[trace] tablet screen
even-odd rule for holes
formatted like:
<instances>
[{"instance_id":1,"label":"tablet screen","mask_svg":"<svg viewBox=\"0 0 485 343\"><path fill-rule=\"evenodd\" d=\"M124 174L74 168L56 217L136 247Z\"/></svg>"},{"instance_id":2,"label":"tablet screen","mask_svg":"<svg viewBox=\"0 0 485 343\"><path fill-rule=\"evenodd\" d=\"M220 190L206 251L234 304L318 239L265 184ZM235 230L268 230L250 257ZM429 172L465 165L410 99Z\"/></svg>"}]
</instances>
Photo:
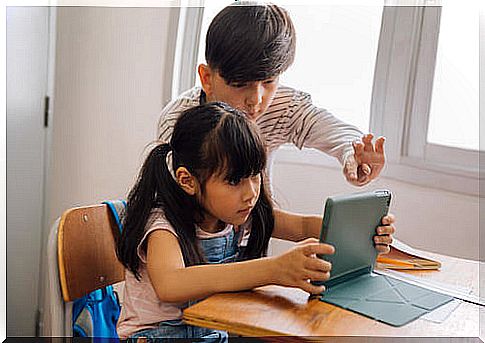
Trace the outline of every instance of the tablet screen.
<instances>
[{"instance_id":1,"label":"tablet screen","mask_svg":"<svg viewBox=\"0 0 485 343\"><path fill-rule=\"evenodd\" d=\"M358 273L372 271L378 253L374 246L373 237L376 233L376 228L381 224L381 220L388 212L391 196L390 191L384 190L331 197L326 201L320 241L335 246L335 254L320 256L332 263L331 278L322 284L327 285L335 283L336 279Z\"/></svg>"}]
</instances>

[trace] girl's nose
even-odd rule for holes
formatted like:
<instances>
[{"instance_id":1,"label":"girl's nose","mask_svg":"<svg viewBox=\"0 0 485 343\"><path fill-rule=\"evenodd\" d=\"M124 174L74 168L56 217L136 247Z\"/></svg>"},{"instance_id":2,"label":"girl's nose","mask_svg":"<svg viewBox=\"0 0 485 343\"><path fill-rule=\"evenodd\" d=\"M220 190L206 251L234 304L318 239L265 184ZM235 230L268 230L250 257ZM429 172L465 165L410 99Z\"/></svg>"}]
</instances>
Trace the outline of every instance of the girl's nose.
<instances>
[{"instance_id":1,"label":"girl's nose","mask_svg":"<svg viewBox=\"0 0 485 343\"><path fill-rule=\"evenodd\" d=\"M244 189L244 191L243 198L244 202L248 202L258 196L259 188L259 183L255 182L249 178L245 180L246 182Z\"/></svg>"}]
</instances>

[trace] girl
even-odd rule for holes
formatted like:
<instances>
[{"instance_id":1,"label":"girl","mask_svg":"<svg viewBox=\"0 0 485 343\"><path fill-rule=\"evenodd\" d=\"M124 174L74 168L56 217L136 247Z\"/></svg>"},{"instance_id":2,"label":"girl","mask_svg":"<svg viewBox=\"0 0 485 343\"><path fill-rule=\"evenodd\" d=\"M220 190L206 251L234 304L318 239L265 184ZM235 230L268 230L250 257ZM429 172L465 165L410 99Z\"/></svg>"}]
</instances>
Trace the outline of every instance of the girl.
<instances>
[{"instance_id":1,"label":"girl","mask_svg":"<svg viewBox=\"0 0 485 343\"><path fill-rule=\"evenodd\" d=\"M270 284L298 287L310 293L321 293L324 287L312 285L309 280L322 281L328 279L331 266L328 262L315 258L316 254L333 254L333 248L314 239L307 240L284 254L276 257L264 257L275 225L272 206L261 178L266 161L265 148L255 126L238 111L222 103L207 103L184 111L176 122L170 143L157 145L149 154L142 168L137 182L129 195L124 229L118 247L118 257L126 268L125 297L117 329L120 338L136 337L207 338L217 341L228 340L225 332L186 325L181 321L182 309L199 299L218 292L246 290L259 286Z\"/></svg>"}]
</instances>

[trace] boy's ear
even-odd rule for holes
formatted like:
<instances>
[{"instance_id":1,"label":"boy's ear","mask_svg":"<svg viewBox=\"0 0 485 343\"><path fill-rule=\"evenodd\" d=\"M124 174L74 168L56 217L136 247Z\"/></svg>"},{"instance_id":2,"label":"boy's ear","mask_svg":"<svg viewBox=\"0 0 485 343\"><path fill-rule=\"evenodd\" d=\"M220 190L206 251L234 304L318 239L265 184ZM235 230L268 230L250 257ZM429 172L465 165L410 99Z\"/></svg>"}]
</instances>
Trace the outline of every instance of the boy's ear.
<instances>
[{"instance_id":1,"label":"boy's ear","mask_svg":"<svg viewBox=\"0 0 485 343\"><path fill-rule=\"evenodd\" d=\"M176 170L175 174L177 182L182 189L189 195L195 195L197 192L197 181L195 177L184 167L180 167Z\"/></svg>"},{"instance_id":2,"label":"boy's ear","mask_svg":"<svg viewBox=\"0 0 485 343\"><path fill-rule=\"evenodd\" d=\"M200 64L198 67L198 72L202 87L207 96L211 97L212 95L213 86L212 84L213 72L209 66L205 64Z\"/></svg>"}]
</instances>

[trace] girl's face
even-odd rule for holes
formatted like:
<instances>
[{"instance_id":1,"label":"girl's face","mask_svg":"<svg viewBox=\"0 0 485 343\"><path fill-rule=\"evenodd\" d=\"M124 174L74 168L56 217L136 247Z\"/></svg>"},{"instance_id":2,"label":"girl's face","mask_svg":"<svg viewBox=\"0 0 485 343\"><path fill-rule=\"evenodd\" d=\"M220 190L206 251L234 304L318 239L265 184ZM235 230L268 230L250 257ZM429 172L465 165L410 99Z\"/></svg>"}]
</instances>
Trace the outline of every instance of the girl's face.
<instances>
[{"instance_id":1,"label":"girl's face","mask_svg":"<svg viewBox=\"0 0 485 343\"><path fill-rule=\"evenodd\" d=\"M201 226L205 230L211 232L217 231L219 221L235 225L240 225L246 222L259 197L261 182L261 174L241 179L239 183L235 184L223 179L221 176L211 176L207 181L205 185L205 191L201 196L201 203L206 212L204 220Z\"/></svg>"}]
</instances>

